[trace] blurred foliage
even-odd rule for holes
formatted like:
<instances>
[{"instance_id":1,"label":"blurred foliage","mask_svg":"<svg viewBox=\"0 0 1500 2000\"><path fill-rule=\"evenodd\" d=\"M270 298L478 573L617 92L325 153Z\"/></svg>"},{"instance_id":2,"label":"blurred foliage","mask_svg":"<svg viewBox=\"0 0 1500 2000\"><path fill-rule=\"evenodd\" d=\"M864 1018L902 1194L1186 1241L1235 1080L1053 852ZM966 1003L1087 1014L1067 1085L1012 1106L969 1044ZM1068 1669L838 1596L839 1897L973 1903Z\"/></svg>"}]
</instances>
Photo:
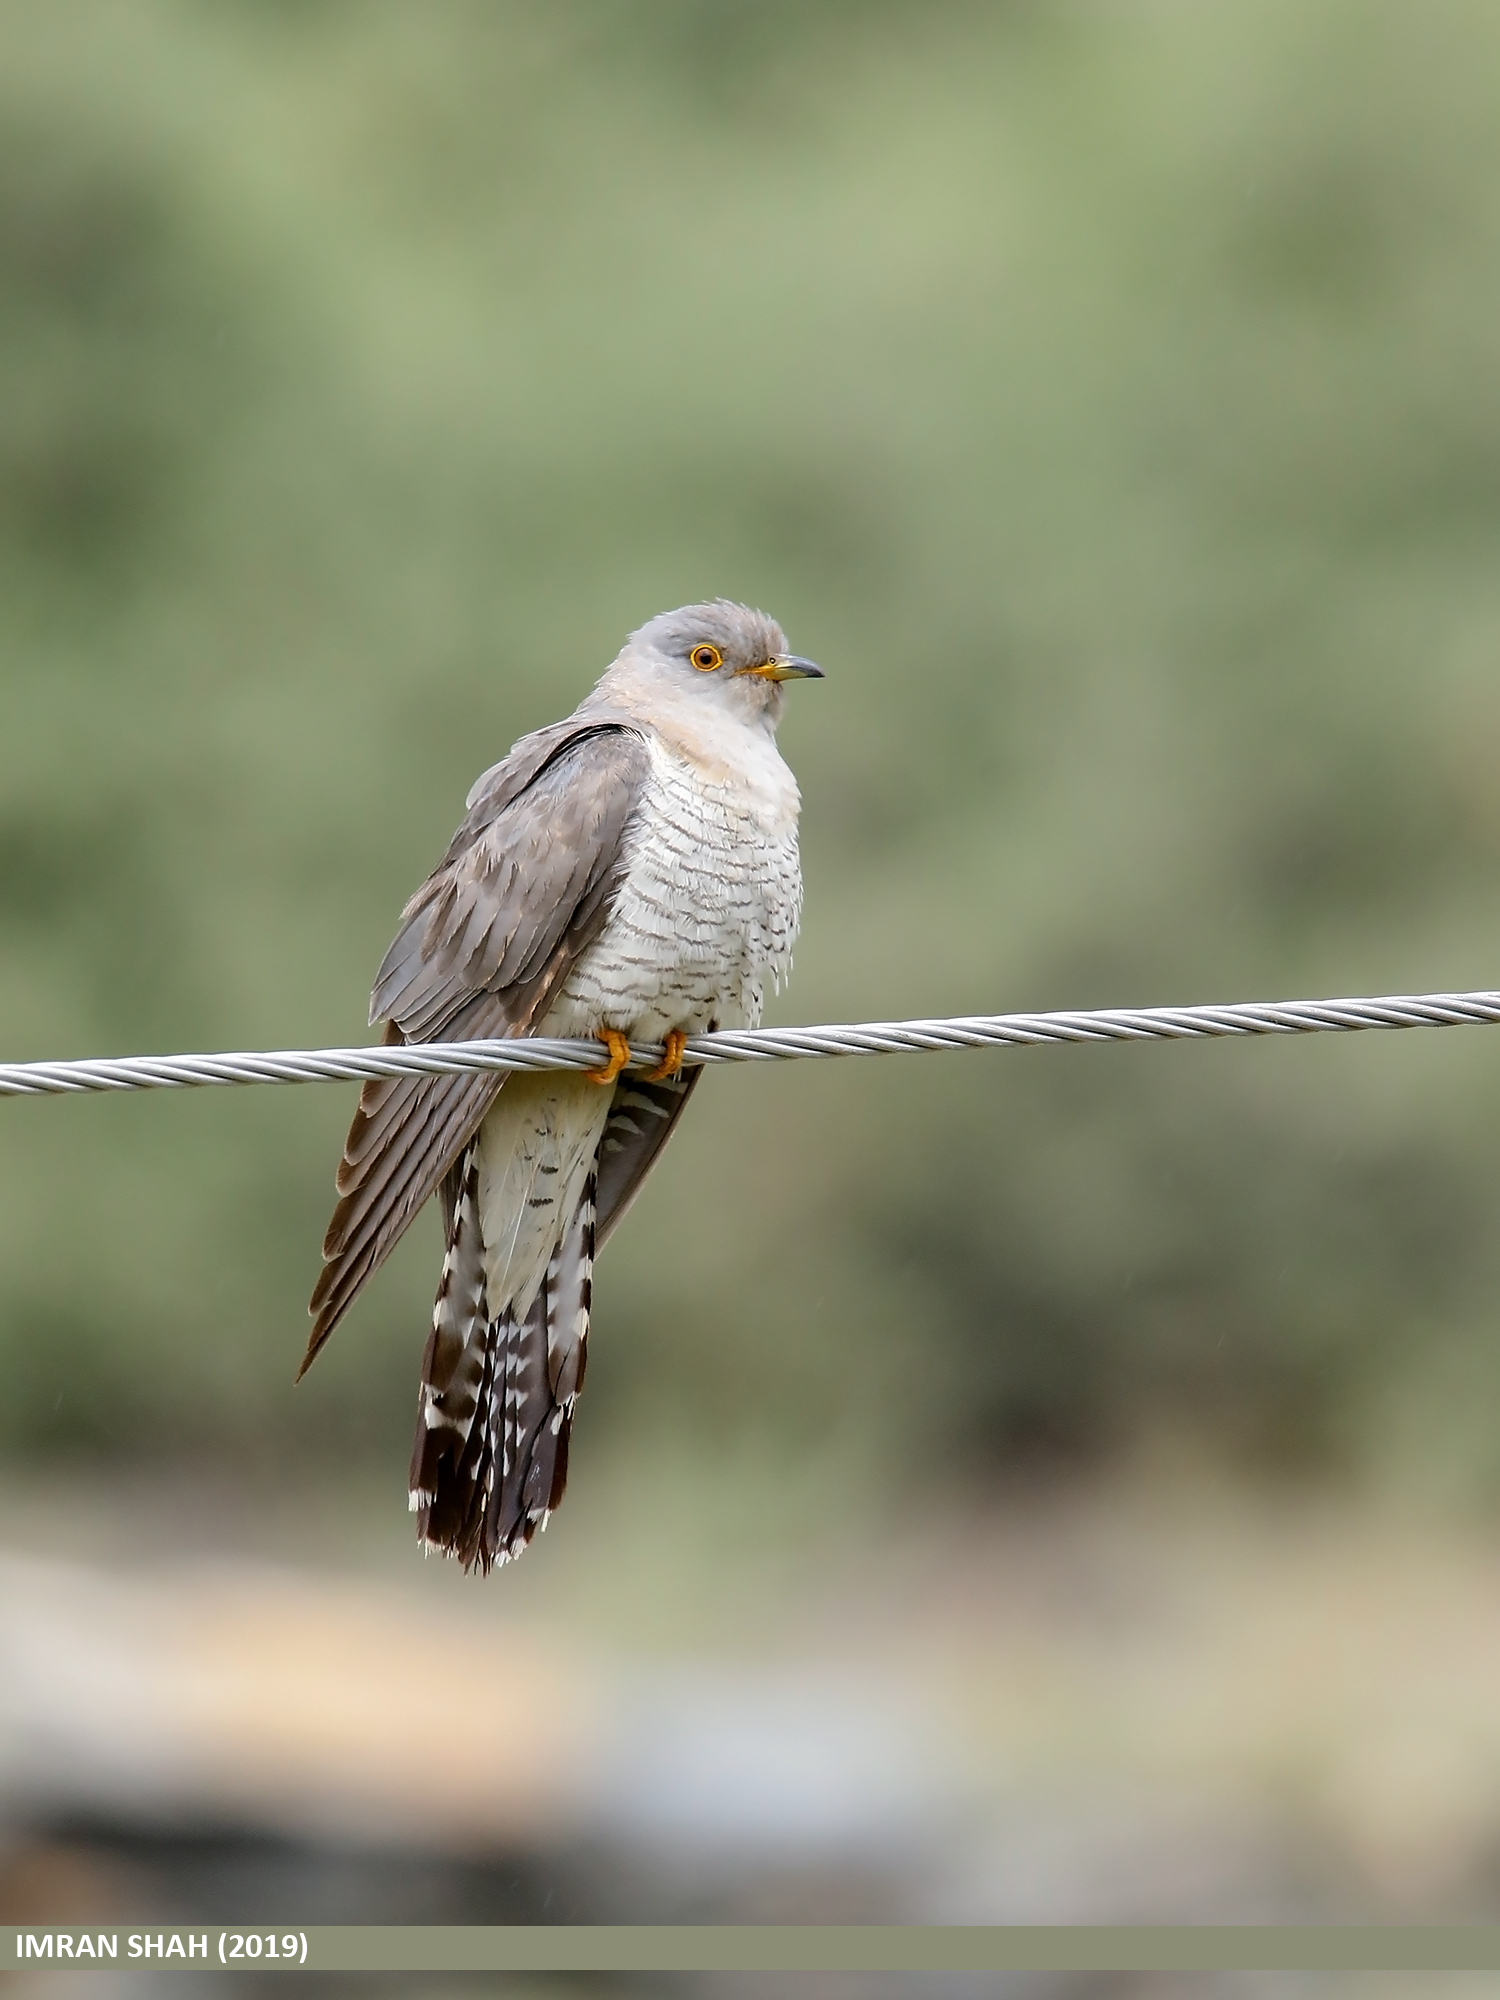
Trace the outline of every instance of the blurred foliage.
<instances>
[{"instance_id":1,"label":"blurred foliage","mask_svg":"<svg viewBox=\"0 0 1500 2000\"><path fill-rule=\"evenodd\" d=\"M1483 5L852 6L824 0L599 0L288 5L83 4L0 10L0 1043L10 1056L351 1041L400 903L441 850L471 778L518 734L570 708L629 628L663 607L719 592L766 604L830 678L795 694L783 739L805 790L805 941L780 1020L1500 984L1500 17ZM1500 1042L1478 1034L917 1059L714 1077L603 1270L582 1436L691 1434L865 1463L879 1508L920 1505L928 1467L1105 1452L1163 1428L1269 1462L1407 1468L1478 1493L1500 1484ZM436 1260L428 1217L295 1396L290 1389L349 1093L312 1089L9 1104L0 1115L0 1363L9 1446L331 1464L374 1449L402 1463Z\"/></svg>"}]
</instances>

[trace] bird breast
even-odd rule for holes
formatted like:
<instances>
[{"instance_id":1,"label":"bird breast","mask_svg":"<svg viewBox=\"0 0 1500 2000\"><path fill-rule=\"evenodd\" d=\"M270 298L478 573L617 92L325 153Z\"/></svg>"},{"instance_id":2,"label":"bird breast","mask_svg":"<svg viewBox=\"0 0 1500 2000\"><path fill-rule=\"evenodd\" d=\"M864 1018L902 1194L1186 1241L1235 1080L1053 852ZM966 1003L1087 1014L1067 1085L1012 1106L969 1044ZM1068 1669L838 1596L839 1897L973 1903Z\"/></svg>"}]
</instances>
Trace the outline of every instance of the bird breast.
<instances>
[{"instance_id":1,"label":"bird breast","mask_svg":"<svg viewBox=\"0 0 1500 2000\"><path fill-rule=\"evenodd\" d=\"M616 1027L640 1040L660 1040L669 1030L758 1025L768 983L777 984L789 969L803 899L797 845L798 788L768 732L746 730L737 755L701 759L655 732L644 732L651 757L651 771L625 837L623 879L605 927L571 972L540 1031L557 1034L587 1034L602 1026Z\"/></svg>"}]
</instances>

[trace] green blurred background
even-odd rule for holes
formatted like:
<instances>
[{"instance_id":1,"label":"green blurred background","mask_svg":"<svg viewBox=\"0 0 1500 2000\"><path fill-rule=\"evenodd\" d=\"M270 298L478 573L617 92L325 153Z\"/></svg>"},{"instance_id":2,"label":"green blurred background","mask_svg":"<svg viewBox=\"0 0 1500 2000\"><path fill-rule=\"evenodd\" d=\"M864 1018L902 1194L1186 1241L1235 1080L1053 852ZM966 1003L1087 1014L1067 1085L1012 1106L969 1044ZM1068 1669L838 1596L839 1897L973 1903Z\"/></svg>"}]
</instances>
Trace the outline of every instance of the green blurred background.
<instances>
[{"instance_id":1,"label":"green blurred background","mask_svg":"<svg viewBox=\"0 0 1500 2000\"><path fill-rule=\"evenodd\" d=\"M782 741L805 789L806 929L779 1021L1500 985L1500 15L1476 4L841 5L819 0L617 0L416 6L87 1L0 14L0 1050L23 1056L360 1041L369 984L403 901L439 854L477 771L577 700L632 626L674 604L719 593L766 605L829 676L792 699ZM576 1464L693 1448L767 1469L831 1465L851 1506L912 1528L944 1481L1181 1447L1231 1465L1410 1485L1472 1505L1500 1492L1500 1039L1472 1034L999 1054L715 1075L602 1270ZM11 1458L239 1464L257 1477L381 1466L398 1507L438 1238L427 1216L299 1391L291 1389L350 1091L333 1088L7 1103L0 1115L0 1427Z\"/></svg>"}]
</instances>

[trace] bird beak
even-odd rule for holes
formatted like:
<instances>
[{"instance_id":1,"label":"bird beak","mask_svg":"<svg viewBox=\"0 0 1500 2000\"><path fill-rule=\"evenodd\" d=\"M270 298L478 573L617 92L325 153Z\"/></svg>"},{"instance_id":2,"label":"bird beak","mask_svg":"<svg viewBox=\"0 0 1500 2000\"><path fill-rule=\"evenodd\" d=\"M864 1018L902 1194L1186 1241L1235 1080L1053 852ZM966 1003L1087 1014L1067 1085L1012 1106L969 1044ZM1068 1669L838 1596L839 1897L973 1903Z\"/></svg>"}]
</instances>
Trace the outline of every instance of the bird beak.
<instances>
[{"instance_id":1,"label":"bird beak","mask_svg":"<svg viewBox=\"0 0 1500 2000\"><path fill-rule=\"evenodd\" d=\"M825 677L823 669L810 660L798 656L778 655L759 664L737 670L739 675L750 675L777 682L791 679Z\"/></svg>"}]
</instances>

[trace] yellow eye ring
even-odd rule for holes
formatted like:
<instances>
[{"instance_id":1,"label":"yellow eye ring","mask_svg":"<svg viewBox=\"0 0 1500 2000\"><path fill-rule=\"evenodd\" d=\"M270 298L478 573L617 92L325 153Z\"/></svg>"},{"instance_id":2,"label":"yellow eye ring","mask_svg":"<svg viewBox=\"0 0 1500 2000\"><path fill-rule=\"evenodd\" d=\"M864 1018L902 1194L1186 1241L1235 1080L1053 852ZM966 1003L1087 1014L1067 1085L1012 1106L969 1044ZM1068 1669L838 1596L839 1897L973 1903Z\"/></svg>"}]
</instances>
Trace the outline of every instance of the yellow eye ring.
<instances>
[{"instance_id":1,"label":"yellow eye ring","mask_svg":"<svg viewBox=\"0 0 1500 2000\"><path fill-rule=\"evenodd\" d=\"M695 646L689 656L691 664L701 672L713 671L722 665L722 655L717 647L707 643Z\"/></svg>"}]
</instances>

